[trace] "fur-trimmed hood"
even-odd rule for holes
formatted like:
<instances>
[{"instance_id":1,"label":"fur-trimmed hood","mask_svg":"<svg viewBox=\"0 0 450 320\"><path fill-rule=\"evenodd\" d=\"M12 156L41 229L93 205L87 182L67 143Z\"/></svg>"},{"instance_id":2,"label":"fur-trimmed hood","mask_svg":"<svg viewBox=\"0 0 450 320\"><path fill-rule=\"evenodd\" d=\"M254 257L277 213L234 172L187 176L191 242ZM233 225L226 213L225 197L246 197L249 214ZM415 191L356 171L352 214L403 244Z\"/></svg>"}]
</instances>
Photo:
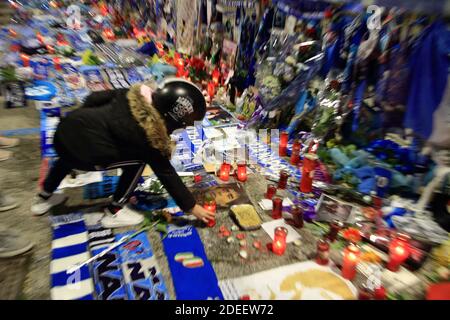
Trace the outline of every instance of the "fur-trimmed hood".
<instances>
[{"instance_id":1,"label":"fur-trimmed hood","mask_svg":"<svg viewBox=\"0 0 450 320\"><path fill-rule=\"evenodd\" d=\"M127 94L131 113L140 126L144 129L149 145L158 150L166 157L170 159L175 145L175 143L171 141L165 122L158 111L154 106L147 102L140 92L141 84L134 84L129 90Z\"/></svg>"}]
</instances>

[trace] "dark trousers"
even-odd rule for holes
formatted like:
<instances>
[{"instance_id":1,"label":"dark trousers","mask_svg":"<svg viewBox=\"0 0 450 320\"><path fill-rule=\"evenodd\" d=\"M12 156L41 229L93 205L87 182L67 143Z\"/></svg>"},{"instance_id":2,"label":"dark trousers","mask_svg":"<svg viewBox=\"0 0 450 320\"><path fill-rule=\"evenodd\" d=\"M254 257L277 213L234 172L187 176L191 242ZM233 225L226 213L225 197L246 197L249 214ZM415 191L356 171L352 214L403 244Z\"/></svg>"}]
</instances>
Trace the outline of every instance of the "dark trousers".
<instances>
[{"instance_id":1,"label":"dark trousers","mask_svg":"<svg viewBox=\"0 0 450 320\"><path fill-rule=\"evenodd\" d=\"M122 174L119 180L117 188L113 196L113 202L120 204L125 204L128 200L130 195L135 189L145 167L145 163L141 161L127 161L114 163L104 168L94 167L86 167L85 165L70 161L60 157L54 164L44 182L43 187L45 192L52 193L56 190L64 178L75 169L86 171L97 171L110 170L119 168L122 169Z\"/></svg>"}]
</instances>

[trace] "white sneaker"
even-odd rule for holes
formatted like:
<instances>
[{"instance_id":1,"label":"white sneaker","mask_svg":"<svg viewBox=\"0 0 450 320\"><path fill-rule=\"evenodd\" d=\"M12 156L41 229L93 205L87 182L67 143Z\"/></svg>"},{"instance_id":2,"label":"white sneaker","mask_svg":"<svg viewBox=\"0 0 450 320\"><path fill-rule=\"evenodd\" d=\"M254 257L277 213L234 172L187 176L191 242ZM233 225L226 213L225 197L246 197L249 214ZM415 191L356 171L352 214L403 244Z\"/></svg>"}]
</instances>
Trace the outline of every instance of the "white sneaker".
<instances>
[{"instance_id":1,"label":"white sneaker","mask_svg":"<svg viewBox=\"0 0 450 320\"><path fill-rule=\"evenodd\" d=\"M20 140L15 138L12 138L0 137L0 148L9 148L14 147L18 145L19 145Z\"/></svg>"},{"instance_id":2,"label":"white sneaker","mask_svg":"<svg viewBox=\"0 0 450 320\"><path fill-rule=\"evenodd\" d=\"M39 216L44 214L48 212L51 208L60 204L67 200L68 197L62 194L56 193L54 193L49 199L45 200L42 198L38 196L36 196L33 200L31 207L31 211L34 215Z\"/></svg>"},{"instance_id":3,"label":"white sneaker","mask_svg":"<svg viewBox=\"0 0 450 320\"><path fill-rule=\"evenodd\" d=\"M5 195L4 196L1 192L0 194L0 212L11 210L19 206L19 203L15 201L12 197Z\"/></svg>"},{"instance_id":4,"label":"white sneaker","mask_svg":"<svg viewBox=\"0 0 450 320\"><path fill-rule=\"evenodd\" d=\"M110 210L106 210L106 215L102 218L101 222L104 228L116 228L130 226L138 225L144 221L144 217L140 214L133 210L127 206L113 214L108 211Z\"/></svg>"}]
</instances>

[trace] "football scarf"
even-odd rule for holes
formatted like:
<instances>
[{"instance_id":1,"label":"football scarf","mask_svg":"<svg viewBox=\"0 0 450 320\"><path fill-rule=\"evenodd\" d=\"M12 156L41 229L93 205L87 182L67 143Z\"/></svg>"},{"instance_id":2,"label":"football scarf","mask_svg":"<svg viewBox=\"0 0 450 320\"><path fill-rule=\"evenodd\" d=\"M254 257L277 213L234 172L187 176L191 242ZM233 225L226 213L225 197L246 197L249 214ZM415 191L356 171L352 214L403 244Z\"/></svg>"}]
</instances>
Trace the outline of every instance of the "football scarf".
<instances>
[{"instance_id":1,"label":"football scarf","mask_svg":"<svg viewBox=\"0 0 450 320\"><path fill-rule=\"evenodd\" d=\"M128 299L125 283L121 267L119 251L115 249L100 257L91 264L91 270L93 275L95 286L95 290L98 300L124 300ZM89 227L89 245L92 255L93 256L99 254L115 241L115 237L110 229L105 229L99 225Z\"/></svg>"},{"instance_id":2,"label":"football scarf","mask_svg":"<svg viewBox=\"0 0 450 320\"><path fill-rule=\"evenodd\" d=\"M167 235L163 242L165 252L167 256L169 267L171 272L177 300L194 300L223 299L222 293L218 285L218 280L214 270L207 258L200 238L195 228L191 225L180 227L173 225L169 225Z\"/></svg>"},{"instance_id":3,"label":"football scarf","mask_svg":"<svg viewBox=\"0 0 450 320\"><path fill-rule=\"evenodd\" d=\"M104 78L101 73L99 69L94 67L90 67L92 68L87 68L82 70L82 74L84 77L86 81L86 85L88 89L95 92L96 91L103 91L108 90L113 88L110 85L106 83Z\"/></svg>"},{"instance_id":4,"label":"football scarf","mask_svg":"<svg viewBox=\"0 0 450 320\"><path fill-rule=\"evenodd\" d=\"M51 220L53 231L52 250L50 267L51 281L51 296L52 300L92 300L94 289L88 266L84 266L74 272L69 274L67 270L77 264L85 261L89 259L88 244L88 236L84 220L81 214L69 214L71 215L54 216L50 218Z\"/></svg>"},{"instance_id":5,"label":"football scarf","mask_svg":"<svg viewBox=\"0 0 450 320\"><path fill-rule=\"evenodd\" d=\"M118 249L122 265L122 269L125 279L127 292L130 300L169 300L169 295L167 290L158 265L150 244L144 232L140 233L122 245ZM133 233L133 232L116 235L116 242L125 236Z\"/></svg>"},{"instance_id":6,"label":"football scarf","mask_svg":"<svg viewBox=\"0 0 450 320\"><path fill-rule=\"evenodd\" d=\"M20 81L16 81L12 82L9 82L4 85L2 89L4 98L4 108L18 108L27 106L27 101L25 97L25 87L24 82Z\"/></svg>"},{"instance_id":7,"label":"football scarf","mask_svg":"<svg viewBox=\"0 0 450 320\"><path fill-rule=\"evenodd\" d=\"M132 68L128 68L121 71L125 74L127 82L131 84L131 85L137 83L142 82L143 80L143 79L137 70L138 69Z\"/></svg>"},{"instance_id":8,"label":"football scarf","mask_svg":"<svg viewBox=\"0 0 450 320\"><path fill-rule=\"evenodd\" d=\"M128 88L131 86L130 85L126 80L120 69L107 68L103 70L107 77L109 82L113 87L115 89L121 89Z\"/></svg>"}]
</instances>

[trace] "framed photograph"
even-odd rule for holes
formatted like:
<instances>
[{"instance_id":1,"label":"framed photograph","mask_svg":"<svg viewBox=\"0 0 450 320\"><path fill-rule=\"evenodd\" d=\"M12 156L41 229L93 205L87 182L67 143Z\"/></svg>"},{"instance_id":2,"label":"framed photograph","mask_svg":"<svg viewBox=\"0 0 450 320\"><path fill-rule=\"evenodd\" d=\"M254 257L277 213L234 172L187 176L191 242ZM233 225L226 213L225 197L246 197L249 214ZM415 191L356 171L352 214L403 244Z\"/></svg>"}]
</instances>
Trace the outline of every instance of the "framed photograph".
<instances>
[{"instance_id":1,"label":"framed photograph","mask_svg":"<svg viewBox=\"0 0 450 320\"><path fill-rule=\"evenodd\" d=\"M357 207L351 204L325 194L322 194L316 207L316 219L319 221L323 221L330 222L336 220L345 223L350 223L354 222L357 209Z\"/></svg>"},{"instance_id":2,"label":"framed photograph","mask_svg":"<svg viewBox=\"0 0 450 320\"><path fill-rule=\"evenodd\" d=\"M218 208L229 208L233 205L244 204L249 204L251 203L243 187L236 183L229 183L231 184L208 187L209 188L198 189L196 188L191 190L195 199L197 203L203 203L207 197L214 199L216 203Z\"/></svg>"}]
</instances>

